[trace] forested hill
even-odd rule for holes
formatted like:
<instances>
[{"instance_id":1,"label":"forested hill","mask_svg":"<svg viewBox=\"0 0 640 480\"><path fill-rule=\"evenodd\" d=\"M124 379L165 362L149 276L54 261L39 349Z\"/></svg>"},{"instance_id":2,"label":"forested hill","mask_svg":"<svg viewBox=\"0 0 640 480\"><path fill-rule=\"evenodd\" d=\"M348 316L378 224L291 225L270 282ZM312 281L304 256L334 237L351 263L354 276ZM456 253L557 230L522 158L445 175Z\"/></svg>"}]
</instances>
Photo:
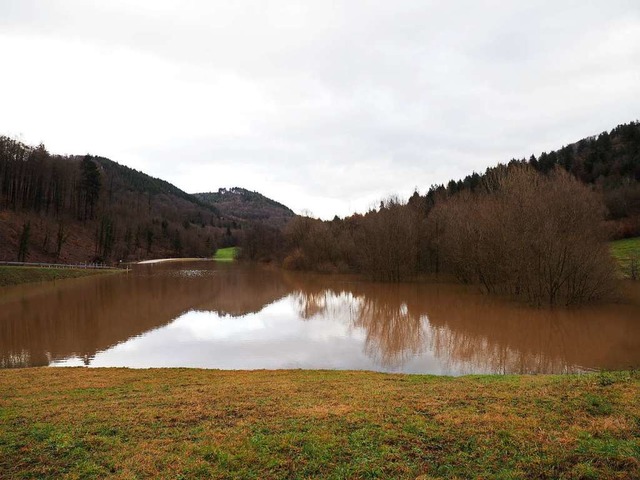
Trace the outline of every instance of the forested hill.
<instances>
[{"instance_id":1,"label":"forested hill","mask_svg":"<svg viewBox=\"0 0 640 480\"><path fill-rule=\"evenodd\" d=\"M112 262L172 256L211 256L217 247L235 244L240 233L230 221L223 219L215 207L205 203L165 181L155 178L102 157L84 156L63 156L50 154L43 145L32 147L7 137L0 137L0 260L75 262L107 261Z\"/></svg>"},{"instance_id":2,"label":"forested hill","mask_svg":"<svg viewBox=\"0 0 640 480\"><path fill-rule=\"evenodd\" d=\"M117 163L109 159L101 157L92 157L94 161L101 165L107 175L118 188L154 195L164 194L177 197L205 208L217 214L219 213L215 208L201 201L193 195L187 193L166 181L145 174L139 171Z\"/></svg>"},{"instance_id":3,"label":"forested hill","mask_svg":"<svg viewBox=\"0 0 640 480\"><path fill-rule=\"evenodd\" d=\"M259 222L277 227L282 226L289 220L295 216L294 212L288 207L257 192L251 191L238 187L228 189L222 188L215 192L193 194L194 196L203 202L213 206L226 218L236 220L242 220L254 222Z\"/></svg>"},{"instance_id":4,"label":"forested hill","mask_svg":"<svg viewBox=\"0 0 640 480\"><path fill-rule=\"evenodd\" d=\"M452 180L446 185L433 185L425 197L431 206L436 203L438 197L444 195L448 196L464 190L476 190L483 187L496 171L517 163L529 164L538 171L546 173L557 167L567 170L581 181L594 187L597 191L601 192L608 211L608 218L614 228L613 237L618 238L640 235L640 122L636 121L617 126L611 131L588 137L554 151L541 153L538 157L534 155L520 160L512 159L508 164L490 168L483 174L473 173L461 180Z\"/></svg>"}]
</instances>

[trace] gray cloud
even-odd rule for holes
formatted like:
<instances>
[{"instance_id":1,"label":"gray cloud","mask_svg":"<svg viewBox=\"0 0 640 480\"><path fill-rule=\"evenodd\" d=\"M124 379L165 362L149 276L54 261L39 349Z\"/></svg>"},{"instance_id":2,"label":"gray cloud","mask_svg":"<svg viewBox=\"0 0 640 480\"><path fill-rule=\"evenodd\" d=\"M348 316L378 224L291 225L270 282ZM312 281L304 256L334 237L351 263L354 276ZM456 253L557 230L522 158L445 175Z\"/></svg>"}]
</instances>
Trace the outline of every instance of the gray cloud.
<instances>
[{"instance_id":1,"label":"gray cloud","mask_svg":"<svg viewBox=\"0 0 640 480\"><path fill-rule=\"evenodd\" d=\"M134 1L26 0L0 3L0 51L18 78L0 77L0 88L13 94L0 119L1 133L23 133L26 140L45 141L53 151L98 153L166 179L191 192L235 185L256 189L299 210L308 209L326 218L368 208L378 198L396 192L403 196L496 163L554 148L637 118L640 110L640 6L636 1L592 2L429 2L421 1L263 2Z\"/></svg>"}]
</instances>

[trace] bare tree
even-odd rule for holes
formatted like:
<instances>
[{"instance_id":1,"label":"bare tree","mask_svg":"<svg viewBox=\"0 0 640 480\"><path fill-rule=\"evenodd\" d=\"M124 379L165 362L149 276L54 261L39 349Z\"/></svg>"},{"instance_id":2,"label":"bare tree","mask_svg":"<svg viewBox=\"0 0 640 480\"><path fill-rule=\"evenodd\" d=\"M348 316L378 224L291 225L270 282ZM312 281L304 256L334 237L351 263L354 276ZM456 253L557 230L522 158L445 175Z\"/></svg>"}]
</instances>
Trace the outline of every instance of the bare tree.
<instances>
[{"instance_id":1,"label":"bare tree","mask_svg":"<svg viewBox=\"0 0 640 480\"><path fill-rule=\"evenodd\" d=\"M614 267L607 250L606 237L603 227L604 209L601 201L595 193L565 172L557 169L544 176L526 165L517 165L501 171L483 191L472 193L466 191L437 206L429 220L442 222L444 232L441 246L448 269L463 281L478 283L489 293L506 293L522 297L535 304L575 304L602 298L613 290Z\"/></svg>"}]
</instances>

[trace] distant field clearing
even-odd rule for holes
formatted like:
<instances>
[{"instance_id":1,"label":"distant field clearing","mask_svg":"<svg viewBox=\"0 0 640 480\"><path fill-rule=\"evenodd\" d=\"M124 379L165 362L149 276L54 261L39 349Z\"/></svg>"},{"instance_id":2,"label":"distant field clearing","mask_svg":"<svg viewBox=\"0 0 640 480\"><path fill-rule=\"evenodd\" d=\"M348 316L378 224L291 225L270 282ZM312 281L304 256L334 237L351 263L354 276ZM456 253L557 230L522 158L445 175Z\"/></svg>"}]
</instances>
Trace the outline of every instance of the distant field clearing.
<instances>
[{"instance_id":1,"label":"distant field clearing","mask_svg":"<svg viewBox=\"0 0 640 480\"><path fill-rule=\"evenodd\" d=\"M635 237L611 242L611 251L612 255L618 264L621 270L626 277L631 277L634 266L635 264L636 274L640 264L640 237Z\"/></svg>"},{"instance_id":2,"label":"distant field clearing","mask_svg":"<svg viewBox=\"0 0 640 480\"><path fill-rule=\"evenodd\" d=\"M218 261L231 261L235 260L238 252L238 247L228 247L226 248L222 248L217 250L213 258Z\"/></svg>"}]
</instances>

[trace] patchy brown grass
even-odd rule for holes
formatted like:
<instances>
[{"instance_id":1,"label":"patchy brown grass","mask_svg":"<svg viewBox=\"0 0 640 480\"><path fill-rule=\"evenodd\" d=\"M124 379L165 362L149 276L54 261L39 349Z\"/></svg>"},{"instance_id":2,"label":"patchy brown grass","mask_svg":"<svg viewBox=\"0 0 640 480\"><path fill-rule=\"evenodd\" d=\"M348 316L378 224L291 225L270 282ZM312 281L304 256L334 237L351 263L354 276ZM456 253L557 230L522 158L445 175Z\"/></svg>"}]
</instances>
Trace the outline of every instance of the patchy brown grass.
<instances>
[{"instance_id":1,"label":"patchy brown grass","mask_svg":"<svg viewBox=\"0 0 640 480\"><path fill-rule=\"evenodd\" d=\"M640 478L640 374L624 372L574 376L473 376L460 378L329 371L270 371L236 372L181 369L139 370L114 369L38 369L0 370L0 478L334 478L562 478Z\"/></svg>"}]
</instances>

